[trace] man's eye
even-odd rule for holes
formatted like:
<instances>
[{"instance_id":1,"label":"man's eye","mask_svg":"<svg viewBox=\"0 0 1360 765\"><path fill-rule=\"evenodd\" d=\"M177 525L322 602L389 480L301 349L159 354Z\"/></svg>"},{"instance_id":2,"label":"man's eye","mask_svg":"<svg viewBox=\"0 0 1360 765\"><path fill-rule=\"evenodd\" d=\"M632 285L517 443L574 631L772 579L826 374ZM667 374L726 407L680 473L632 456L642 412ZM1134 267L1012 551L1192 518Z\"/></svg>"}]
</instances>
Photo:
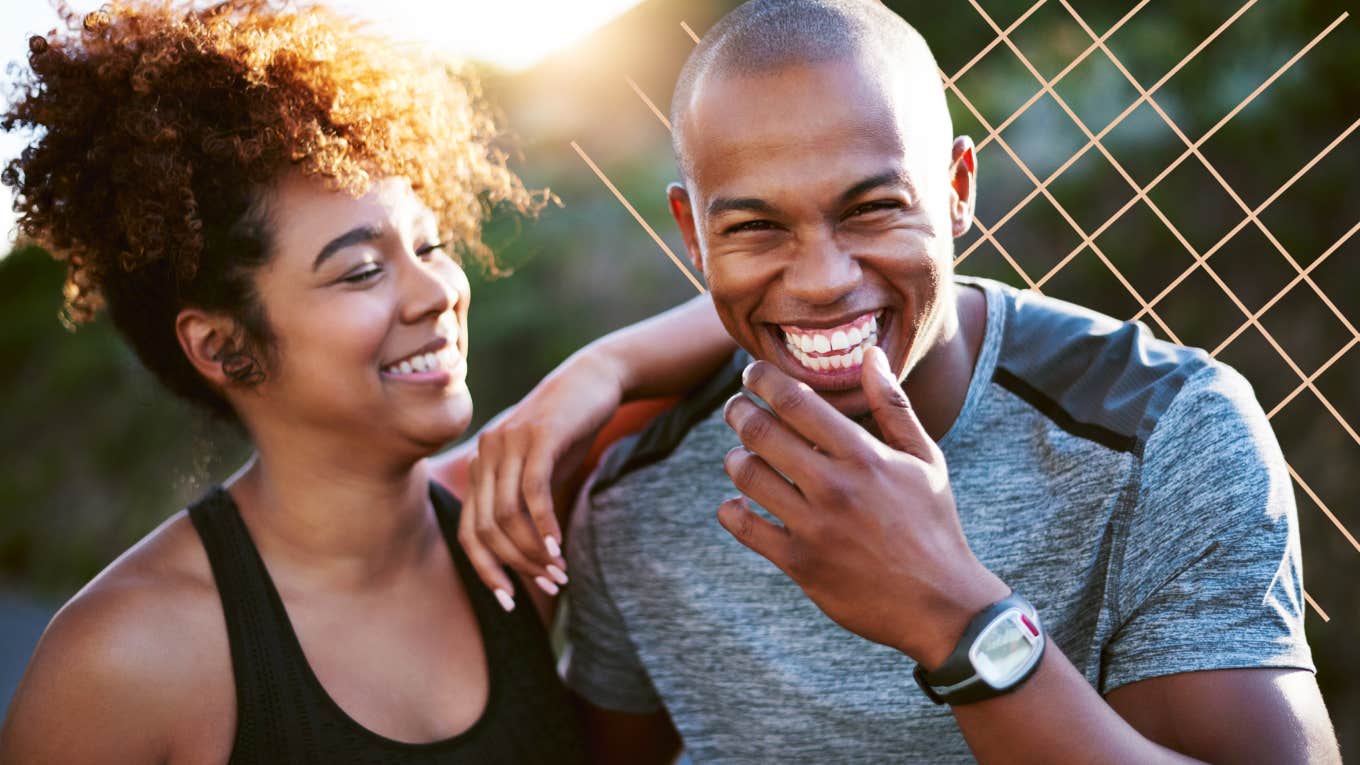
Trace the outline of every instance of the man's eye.
<instances>
[{"instance_id":1,"label":"man's eye","mask_svg":"<svg viewBox=\"0 0 1360 765\"><path fill-rule=\"evenodd\" d=\"M770 230L774 228L773 222L761 219L740 222L731 226L724 230L724 234L731 234L747 232L754 232Z\"/></svg>"},{"instance_id":2,"label":"man's eye","mask_svg":"<svg viewBox=\"0 0 1360 765\"><path fill-rule=\"evenodd\" d=\"M902 203L892 200L880 200L857 206L851 211L848 217L852 217L865 214L887 210L901 209Z\"/></svg>"},{"instance_id":3,"label":"man's eye","mask_svg":"<svg viewBox=\"0 0 1360 765\"><path fill-rule=\"evenodd\" d=\"M417 256L423 258L440 250L444 250L448 244L448 242L437 242L417 248L415 252Z\"/></svg>"},{"instance_id":4,"label":"man's eye","mask_svg":"<svg viewBox=\"0 0 1360 765\"><path fill-rule=\"evenodd\" d=\"M382 268L374 266L355 273L340 279L341 282L356 284L364 282L376 276L382 272Z\"/></svg>"}]
</instances>

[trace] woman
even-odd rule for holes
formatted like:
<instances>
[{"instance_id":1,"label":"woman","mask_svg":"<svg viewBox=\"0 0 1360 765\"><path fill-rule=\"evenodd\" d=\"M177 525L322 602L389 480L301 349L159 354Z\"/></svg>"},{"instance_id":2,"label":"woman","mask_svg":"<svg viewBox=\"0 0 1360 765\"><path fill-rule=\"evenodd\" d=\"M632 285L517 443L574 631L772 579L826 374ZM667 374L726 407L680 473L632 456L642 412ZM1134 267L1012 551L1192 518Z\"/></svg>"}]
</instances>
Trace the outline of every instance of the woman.
<instances>
[{"instance_id":1,"label":"woman","mask_svg":"<svg viewBox=\"0 0 1360 765\"><path fill-rule=\"evenodd\" d=\"M5 171L23 230L70 263L66 291L71 319L86 321L101 304L149 369L174 392L242 425L257 452L237 473L127 551L59 611L37 649L0 735L2 762L580 762L584 756L579 724L557 678L542 623L550 592L566 581L557 531L542 553L536 587L505 576L495 594L480 584L456 536L460 503L432 479L426 457L467 429L472 411L465 380L469 288L457 255L480 255L479 220L485 205L503 204L531 212L544 198L527 192L490 146L495 129L468 80L318 9L280 10L262 1L240 0L201 10L117 2L31 44L31 70L3 126L41 128L37 141ZM559 378L589 403L563 415L553 450L585 441L623 397L684 388L717 363L726 344L710 311L699 303L644 329L603 340ZM538 609L512 607L533 594Z\"/></svg>"}]
</instances>

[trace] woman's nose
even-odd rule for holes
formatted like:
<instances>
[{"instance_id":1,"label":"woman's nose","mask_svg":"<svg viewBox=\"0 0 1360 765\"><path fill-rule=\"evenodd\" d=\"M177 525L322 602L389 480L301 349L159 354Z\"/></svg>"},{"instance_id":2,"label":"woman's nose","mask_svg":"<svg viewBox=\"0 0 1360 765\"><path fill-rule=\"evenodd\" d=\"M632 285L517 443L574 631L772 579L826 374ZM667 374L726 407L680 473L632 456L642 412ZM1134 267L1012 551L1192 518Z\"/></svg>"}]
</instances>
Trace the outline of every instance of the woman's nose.
<instances>
[{"instance_id":1,"label":"woman's nose","mask_svg":"<svg viewBox=\"0 0 1360 765\"><path fill-rule=\"evenodd\" d=\"M403 319L408 322L417 322L430 316L442 315L458 304L459 296L454 284L434 266L413 255L410 260L401 281Z\"/></svg>"}]
</instances>

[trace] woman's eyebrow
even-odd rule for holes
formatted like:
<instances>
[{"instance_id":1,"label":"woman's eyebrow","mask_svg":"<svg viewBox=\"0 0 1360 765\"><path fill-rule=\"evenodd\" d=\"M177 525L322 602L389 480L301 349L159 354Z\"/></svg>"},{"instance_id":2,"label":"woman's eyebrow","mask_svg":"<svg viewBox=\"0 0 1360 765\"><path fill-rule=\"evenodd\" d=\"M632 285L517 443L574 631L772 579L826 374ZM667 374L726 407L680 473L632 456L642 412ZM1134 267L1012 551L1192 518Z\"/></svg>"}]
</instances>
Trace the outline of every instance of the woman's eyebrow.
<instances>
[{"instance_id":1,"label":"woman's eyebrow","mask_svg":"<svg viewBox=\"0 0 1360 765\"><path fill-rule=\"evenodd\" d=\"M341 249L356 244L370 241L380 238L384 233L381 226L371 225L363 225L350 230L336 237L323 246L313 263L312 270L316 271L327 259Z\"/></svg>"}]
</instances>

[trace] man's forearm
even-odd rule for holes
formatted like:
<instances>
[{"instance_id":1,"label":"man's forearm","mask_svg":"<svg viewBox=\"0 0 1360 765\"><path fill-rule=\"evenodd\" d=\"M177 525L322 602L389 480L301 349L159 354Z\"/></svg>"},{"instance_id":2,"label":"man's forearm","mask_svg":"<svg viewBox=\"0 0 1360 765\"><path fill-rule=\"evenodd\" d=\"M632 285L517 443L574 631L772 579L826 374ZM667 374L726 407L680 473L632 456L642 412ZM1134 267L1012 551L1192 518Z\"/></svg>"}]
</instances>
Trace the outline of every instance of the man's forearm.
<instances>
[{"instance_id":1,"label":"man's forearm","mask_svg":"<svg viewBox=\"0 0 1360 765\"><path fill-rule=\"evenodd\" d=\"M1182 763L1197 762L1149 740L1117 714L1050 640L1039 668L1021 688L1009 694L984 701L952 707L953 715L979 763L1021 763L1090 762L1113 763Z\"/></svg>"},{"instance_id":2,"label":"man's forearm","mask_svg":"<svg viewBox=\"0 0 1360 765\"><path fill-rule=\"evenodd\" d=\"M683 394L709 377L718 366L731 355L736 346L721 324L708 295L700 295L681 305L656 316L613 332L591 343L579 352L600 358L608 363L619 381L624 400Z\"/></svg>"}]
</instances>

